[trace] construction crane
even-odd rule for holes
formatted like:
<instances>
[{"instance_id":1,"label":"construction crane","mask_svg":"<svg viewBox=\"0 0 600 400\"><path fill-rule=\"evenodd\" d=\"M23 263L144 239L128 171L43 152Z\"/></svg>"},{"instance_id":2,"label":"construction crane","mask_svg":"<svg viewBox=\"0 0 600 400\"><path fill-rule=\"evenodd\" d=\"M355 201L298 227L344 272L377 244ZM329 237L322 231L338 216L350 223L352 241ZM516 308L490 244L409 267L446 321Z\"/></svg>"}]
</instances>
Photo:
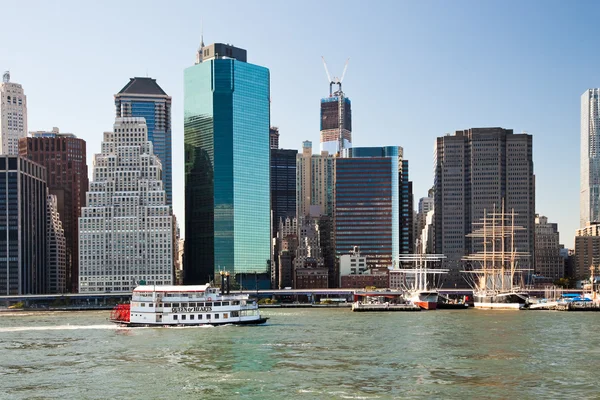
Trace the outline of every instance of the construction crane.
<instances>
[{"instance_id":1,"label":"construction crane","mask_svg":"<svg viewBox=\"0 0 600 400\"><path fill-rule=\"evenodd\" d=\"M339 93L343 93L342 90L342 84L347 68L349 61L349 57L346 61L345 64L341 78L335 77L331 78L326 62L323 56L322 57L322 58L324 66L330 86L330 97L334 96L333 95L333 89L332 89L334 84L338 85L338 90L336 93L341 92Z\"/></svg>"}]
</instances>

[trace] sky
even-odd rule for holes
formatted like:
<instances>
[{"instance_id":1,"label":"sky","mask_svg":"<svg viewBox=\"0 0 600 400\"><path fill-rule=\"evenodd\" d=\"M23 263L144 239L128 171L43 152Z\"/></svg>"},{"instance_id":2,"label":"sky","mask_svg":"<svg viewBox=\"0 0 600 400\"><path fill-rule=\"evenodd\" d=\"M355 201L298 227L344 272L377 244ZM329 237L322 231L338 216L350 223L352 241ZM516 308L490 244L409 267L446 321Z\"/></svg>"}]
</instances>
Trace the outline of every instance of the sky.
<instances>
[{"instance_id":1,"label":"sky","mask_svg":"<svg viewBox=\"0 0 600 400\"><path fill-rule=\"evenodd\" d=\"M174 209L183 232L184 210L183 117L183 69L193 65L202 30L205 43L225 42L248 50L248 62L268 67L271 74L271 124L280 127L280 148L300 149L303 140L311 140L318 151L320 98L328 96L329 86L320 56L325 56L331 75L340 76L346 59L350 59L342 88L353 104L353 146L400 145L409 161L416 205L433 184L435 138L471 127L500 127L533 134L534 168L536 179L536 212L559 224L562 243L571 248L579 220L579 173L580 97L586 89L600 86L597 16L600 2L588 1L301 1L122 1L106 0L101 2L20 0L2 4L2 38L0 42L0 71L11 70L11 81L22 84L28 99L28 130L49 130L55 126L86 140L91 177L94 153L99 153L103 132L111 130L115 119L114 96L133 76L151 76L170 95L173 103L173 187Z\"/></svg>"}]
</instances>

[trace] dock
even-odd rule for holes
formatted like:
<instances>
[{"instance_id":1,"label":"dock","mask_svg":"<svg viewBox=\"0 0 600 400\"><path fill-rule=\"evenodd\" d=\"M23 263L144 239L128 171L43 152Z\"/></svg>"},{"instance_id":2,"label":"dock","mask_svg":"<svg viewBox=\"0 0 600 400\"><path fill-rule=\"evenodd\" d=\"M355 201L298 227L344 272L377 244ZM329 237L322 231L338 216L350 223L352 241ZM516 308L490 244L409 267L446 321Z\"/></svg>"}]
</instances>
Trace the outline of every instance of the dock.
<instances>
[{"instance_id":1,"label":"dock","mask_svg":"<svg viewBox=\"0 0 600 400\"><path fill-rule=\"evenodd\" d=\"M413 304L395 304L375 303L371 304L359 302L352 303L352 312L399 312L420 311L421 308Z\"/></svg>"}]
</instances>

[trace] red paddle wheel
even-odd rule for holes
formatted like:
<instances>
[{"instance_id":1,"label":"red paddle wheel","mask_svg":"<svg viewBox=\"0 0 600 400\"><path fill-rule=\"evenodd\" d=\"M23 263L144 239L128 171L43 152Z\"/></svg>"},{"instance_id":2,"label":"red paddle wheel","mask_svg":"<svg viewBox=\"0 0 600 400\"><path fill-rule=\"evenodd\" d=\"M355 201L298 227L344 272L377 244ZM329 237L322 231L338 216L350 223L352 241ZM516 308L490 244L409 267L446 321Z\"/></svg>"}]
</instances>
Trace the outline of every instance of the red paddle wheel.
<instances>
[{"instance_id":1,"label":"red paddle wheel","mask_svg":"<svg viewBox=\"0 0 600 400\"><path fill-rule=\"evenodd\" d=\"M116 306L115 306L111 313L110 317L110 321L119 323L120 322L126 323L130 322L130 304L120 304Z\"/></svg>"}]
</instances>

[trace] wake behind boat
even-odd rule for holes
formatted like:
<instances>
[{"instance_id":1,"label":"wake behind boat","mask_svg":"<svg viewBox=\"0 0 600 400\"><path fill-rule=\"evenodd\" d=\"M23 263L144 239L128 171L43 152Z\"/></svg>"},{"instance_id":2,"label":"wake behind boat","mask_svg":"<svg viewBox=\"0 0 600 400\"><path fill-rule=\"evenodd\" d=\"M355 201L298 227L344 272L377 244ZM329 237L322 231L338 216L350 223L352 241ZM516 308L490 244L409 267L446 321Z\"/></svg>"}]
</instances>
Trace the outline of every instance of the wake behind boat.
<instances>
[{"instance_id":1,"label":"wake behind boat","mask_svg":"<svg viewBox=\"0 0 600 400\"><path fill-rule=\"evenodd\" d=\"M139 286L134 289L130 304L117 305L110 315L110 321L127 327L171 326L223 325L227 324L242 325L253 325L265 323L268 318L261 317L257 302L250 299L248 294L236 294L222 293L219 289L208 284L204 285L159 286L155 285Z\"/></svg>"}]
</instances>

